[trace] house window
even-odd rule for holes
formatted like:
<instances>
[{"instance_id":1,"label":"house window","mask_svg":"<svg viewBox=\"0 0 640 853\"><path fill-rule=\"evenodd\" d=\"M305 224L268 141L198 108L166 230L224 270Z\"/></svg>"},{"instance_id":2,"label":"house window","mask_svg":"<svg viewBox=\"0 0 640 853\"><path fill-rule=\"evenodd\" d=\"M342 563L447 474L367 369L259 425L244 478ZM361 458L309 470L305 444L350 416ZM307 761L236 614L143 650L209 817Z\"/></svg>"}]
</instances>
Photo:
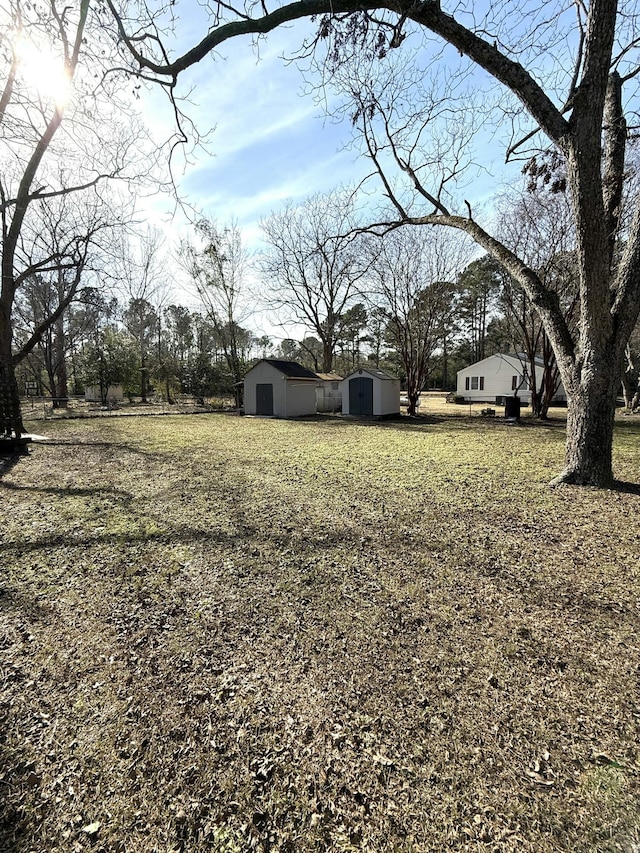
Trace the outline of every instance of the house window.
<instances>
[{"instance_id":1,"label":"house window","mask_svg":"<svg viewBox=\"0 0 640 853\"><path fill-rule=\"evenodd\" d=\"M479 378L476 376L472 377L471 378L471 390L478 390L479 384Z\"/></svg>"},{"instance_id":2,"label":"house window","mask_svg":"<svg viewBox=\"0 0 640 853\"><path fill-rule=\"evenodd\" d=\"M338 390L338 382L332 382L331 385L332 390Z\"/></svg>"},{"instance_id":3,"label":"house window","mask_svg":"<svg viewBox=\"0 0 640 853\"><path fill-rule=\"evenodd\" d=\"M513 375L515 376L512 376L512 385L511 387L513 391L517 390L519 383L519 378L517 375Z\"/></svg>"},{"instance_id":4,"label":"house window","mask_svg":"<svg viewBox=\"0 0 640 853\"><path fill-rule=\"evenodd\" d=\"M467 392L470 388L470 378L467 376L465 379L465 390L467 390Z\"/></svg>"},{"instance_id":5,"label":"house window","mask_svg":"<svg viewBox=\"0 0 640 853\"><path fill-rule=\"evenodd\" d=\"M479 378L479 384L480 390L484 390L484 377L482 376L480 377Z\"/></svg>"}]
</instances>

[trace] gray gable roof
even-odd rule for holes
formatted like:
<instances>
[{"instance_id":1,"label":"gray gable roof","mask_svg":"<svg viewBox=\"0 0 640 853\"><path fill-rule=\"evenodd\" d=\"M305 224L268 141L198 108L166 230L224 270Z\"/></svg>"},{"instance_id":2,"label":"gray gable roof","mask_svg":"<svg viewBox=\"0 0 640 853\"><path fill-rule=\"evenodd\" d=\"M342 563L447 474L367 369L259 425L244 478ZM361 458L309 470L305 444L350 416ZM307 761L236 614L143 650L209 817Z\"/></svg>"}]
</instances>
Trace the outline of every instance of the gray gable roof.
<instances>
[{"instance_id":1,"label":"gray gable roof","mask_svg":"<svg viewBox=\"0 0 640 853\"><path fill-rule=\"evenodd\" d=\"M317 379L318 378L316 374L310 370L296 362L276 359L264 359L261 360L269 364L288 377L312 379Z\"/></svg>"},{"instance_id":2,"label":"gray gable roof","mask_svg":"<svg viewBox=\"0 0 640 853\"><path fill-rule=\"evenodd\" d=\"M397 377L380 368L365 366L364 365L356 369L346 377L346 379L350 379L363 372L383 380L397 380Z\"/></svg>"}]
</instances>

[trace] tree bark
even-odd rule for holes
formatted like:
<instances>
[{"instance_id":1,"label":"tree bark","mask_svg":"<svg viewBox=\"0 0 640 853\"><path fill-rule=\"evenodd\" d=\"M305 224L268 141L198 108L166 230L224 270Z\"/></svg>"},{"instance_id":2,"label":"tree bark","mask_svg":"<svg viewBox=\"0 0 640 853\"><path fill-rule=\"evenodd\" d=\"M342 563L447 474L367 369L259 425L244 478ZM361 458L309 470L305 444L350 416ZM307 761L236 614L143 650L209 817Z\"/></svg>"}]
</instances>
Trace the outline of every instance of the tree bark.
<instances>
[{"instance_id":1,"label":"tree bark","mask_svg":"<svg viewBox=\"0 0 640 853\"><path fill-rule=\"evenodd\" d=\"M0 435L7 437L14 437L19 439L26 431L22 419L18 388L13 365L9 364L0 364Z\"/></svg>"},{"instance_id":2,"label":"tree bark","mask_svg":"<svg viewBox=\"0 0 640 853\"><path fill-rule=\"evenodd\" d=\"M616 359L602 359L582 371L581 379L568 391L567 434L564 471L552 481L550 485L569 484L608 487L613 481L612 453L615 411L620 372Z\"/></svg>"},{"instance_id":3,"label":"tree bark","mask_svg":"<svg viewBox=\"0 0 640 853\"><path fill-rule=\"evenodd\" d=\"M323 342L322 361L323 365L322 370L325 373L331 373L333 368L333 348L332 341L324 340Z\"/></svg>"}]
</instances>

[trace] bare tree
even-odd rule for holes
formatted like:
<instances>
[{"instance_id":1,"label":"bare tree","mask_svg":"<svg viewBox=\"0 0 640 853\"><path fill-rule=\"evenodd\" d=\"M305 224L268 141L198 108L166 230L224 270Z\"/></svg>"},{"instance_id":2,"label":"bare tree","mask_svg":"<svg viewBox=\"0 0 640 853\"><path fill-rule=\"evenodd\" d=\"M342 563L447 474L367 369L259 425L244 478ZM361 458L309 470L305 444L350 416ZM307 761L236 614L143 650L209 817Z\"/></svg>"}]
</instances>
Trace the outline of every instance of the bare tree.
<instances>
[{"instance_id":1,"label":"bare tree","mask_svg":"<svg viewBox=\"0 0 640 853\"><path fill-rule=\"evenodd\" d=\"M559 307L569 328L573 329L578 295L578 285L575 258L575 236L569 203L564 193L550 192L544 187L533 186L527 193L510 192L500 203L502 213L499 229L502 241L516 248L518 253L537 274L548 290L556 294ZM500 302L510 326L516 351L524 356L531 395L532 412L537 417L546 418L549 407L560 383L560 376L555 356L541 319L526 292L512 276L504 274ZM542 376L539 382L537 367L541 364Z\"/></svg>"},{"instance_id":2,"label":"bare tree","mask_svg":"<svg viewBox=\"0 0 640 853\"><path fill-rule=\"evenodd\" d=\"M49 0L29 3L7 0L0 11L3 35L0 45L1 84L0 89L0 155L3 167L0 177L1 276L0 305L0 434L19 437L24 432L14 368L60 318L81 290L81 282L106 231L121 227L125 208L105 193L104 183L112 178L131 179L150 169L149 160L142 166L139 129L122 95L122 74L114 70L114 43L106 40L101 11L87 0L64 4ZM22 287L36 275L56 282L56 296L17 350L14 344L15 303Z\"/></svg>"},{"instance_id":3,"label":"bare tree","mask_svg":"<svg viewBox=\"0 0 640 853\"><path fill-rule=\"evenodd\" d=\"M25 223L14 253L15 262L21 273L16 279L16 287L11 306L10 326L13 334L11 349L13 366L19 364L38 346L44 354L48 367L50 391L53 399L63 404L68 395L66 372L66 332L63 319L70 305L83 300L85 291L100 278L106 279L105 256L111 253L114 231L120 230L122 211L115 205L104 205L104 199L88 195L69 194L45 200L39 206L40 220L35 228L32 222ZM5 434L10 428L5 422Z\"/></svg>"},{"instance_id":4,"label":"bare tree","mask_svg":"<svg viewBox=\"0 0 640 853\"><path fill-rule=\"evenodd\" d=\"M46 377L45 385L52 401L53 408L64 407L68 401L68 381L66 361L68 353L67 332L64 313L44 331L33 350L26 357L38 385L42 384L43 372ZM19 348L21 339L26 340L30 336L32 327L39 324L55 310L55 306L64 299L66 283L60 270L57 276L44 278L38 275L33 277L23 286L22 291L16 303L16 316L14 324L14 331L16 344Z\"/></svg>"},{"instance_id":5,"label":"bare tree","mask_svg":"<svg viewBox=\"0 0 640 853\"><path fill-rule=\"evenodd\" d=\"M372 295L376 305L385 312L387 319L387 338L397 351L405 374L409 404L408 414L416 414L420 392L429 378L436 352L442 345L455 294L454 281L470 255L471 242L462 240L447 232L427 230L425 235L420 229L395 230L381 241L372 265Z\"/></svg>"},{"instance_id":6,"label":"bare tree","mask_svg":"<svg viewBox=\"0 0 640 853\"><path fill-rule=\"evenodd\" d=\"M527 144L541 163L559 161L563 174L556 186L566 186L574 218L579 294L578 322L570 329L553 293L524 260L473 213L473 207L447 195L460 174L459 157L474 158L455 145L456 157L434 181L429 169L420 169L425 161L425 123L434 98L425 106L418 101L424 91L392 103L380 94L387 72L360 76L351 91L357 102L357 121L369 155L395 210L394 219L380 225L380 231L404 224L442 225L465 232L497 259L522 286L541 317L569 397L565 469L554 482L604 485L612 482L612 455L615 403L627 344L640 310L640 204L633 198L633 214L624 234L624 249L617 258L615 250L621 224L627 125L623 106L638 89L638 13L614 0L592 0L563 7L543 2L535 9L510 3L490 4L481 12L472 4L416 3L412 0L312 0L269 7L248 2L242 8L219 2L206 35L186 53L170 60L166 45L153 40L157 33L140 18L131 33L109 0L122 39L148 76L173 81L186 68L204 58L225 41L246 34L262 35L290 21L315 16L318 28L308 47L326 43L331 71L364 56L382 61L388 52L402 47L413 27L426 36L435 63L457 56L479 70L473 77L490 92L489 82L504 92L501 115L511 124L498 127L508 158L524 154ZM401 193L390 176L390 165L406 178L411 195ZM398 140L397 127L416 130L412 142ZM443 118L454 94L450 86L439 115ZM350 80L357 79L352 65L348 65ZM462 92L456 103L462 107Z\"/></svg>"},{"instance_id":7,"label":"bare tree","mask_svg":"<svg viewBox=\"0 0 640 853\"><path fill-rule=\"evenodd\" d=\"M147 403L150 384L151 362L155 360L155 367L160 366L155 358L158 353L161 333L163 308L168 298L168 283L166 275L166 259L163 252L162 235L156 230L150 228L134 236L123 233L120 252L116 264L120 279L120 286L127 301L122 317L125 327L135 342L139 361L141 401Z\"/></svg>"},{"instance_id":8,"label":"bare tree","mask_svg":"<svg viewBox=\"0 0 640 853\"><path fill-rule=\"evenodd\" d=\"M259 260L261 276L267 288L269 305L284 319L302 324L322 342L322 372L332 372L337 342L345 335L350 319L348 312L358 297L370 264L370 257L363 251L364 237L353 232L357 224L351 196L345 193L333 193L329 195L315 195L298 207L288 203L280 213L274 214L261 224L268 247Z\"/></svg>"},{"instance_id":9,"label":"bare tree","mask_svg":"<svg viewBox=\"0 0 640 853\"><path fill-rule=\"evenodd\" d=\"M188 241L182 244L180 254L200 298L207 318L214 328L228 368L237 406L241 403L240 383L244 376L246 364L246 332L241 325L247 317L246 295L247 255L242 243L242 233L237 223L221 228L212 220L203 219L197 225L197 231L203 245L198 247Z\"/></svg>"}]
</instances>

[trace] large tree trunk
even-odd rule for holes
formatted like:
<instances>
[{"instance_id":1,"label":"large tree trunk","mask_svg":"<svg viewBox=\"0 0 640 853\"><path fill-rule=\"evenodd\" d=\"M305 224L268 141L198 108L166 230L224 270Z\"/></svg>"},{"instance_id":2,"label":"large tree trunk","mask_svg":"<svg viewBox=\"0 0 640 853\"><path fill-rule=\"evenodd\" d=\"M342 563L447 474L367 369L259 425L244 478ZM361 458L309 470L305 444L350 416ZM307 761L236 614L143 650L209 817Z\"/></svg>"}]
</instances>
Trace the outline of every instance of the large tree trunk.
<instances>
[{"instance_id":1,"label":"large tree trunk","mask_svg":"<svg viewBox=\"0 0 640 853\"><path fill-rule=\"evenodd\" d=\"M331 341L323 340L322 345L322 364L323 362L322 372L327 373L331 373L333 368L333 346Z\"/></svg>"},{"instance_id":2,"label":"large tree trunk","mask_svg":"<svg viewBox=\"0 0 640 853\"><path fill-rule=\"evenodd\" d=\"M12 332L9 317L10 313L3 304L0 308L0 436L20 438L26 431L22 421L21 408L19 395L12 357Z\"/></svg>"},{"instance_id":3,"label":"large tree trunk","mask_svg":"<svg viewBox=\"0 0 640 853\"><path fill-rule=\"evenodd\" d=\"M582 380L574 386L576 390L568 391L567 434L564 471L552 481L552 486L562 483L603 487L610 486L613 481L612 454L614 423L619 377L618 365L612 359L607 365L602 359L597 370L583 371Z\"/></svg>"},{"instance_id":4,"label":"large tree trunk","mask_svg":"<svg viewBox=\"0 0 640 853\"><path fill-rule=\"evenodd\" d=\"M0 364L0 436L20 438L26 431L23 424L19 394L13 365Z\"/></svg>"}]
</instances>

